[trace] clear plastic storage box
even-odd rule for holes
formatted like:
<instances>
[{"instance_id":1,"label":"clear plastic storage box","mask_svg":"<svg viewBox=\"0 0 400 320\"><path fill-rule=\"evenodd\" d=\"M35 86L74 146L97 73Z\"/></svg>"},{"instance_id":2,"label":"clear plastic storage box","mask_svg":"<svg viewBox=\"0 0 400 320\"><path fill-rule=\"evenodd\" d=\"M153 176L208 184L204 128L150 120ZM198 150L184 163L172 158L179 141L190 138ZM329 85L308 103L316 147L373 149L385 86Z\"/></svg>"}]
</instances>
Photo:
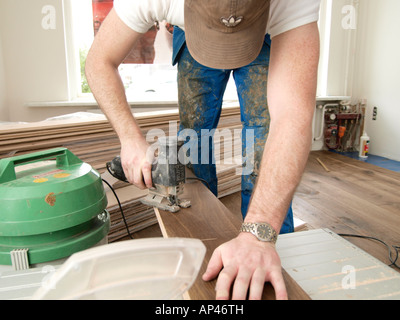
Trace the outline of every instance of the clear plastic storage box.
<instances>
[{"instance_id":1,"label":"clear plastic storage box","mask_svg":"<svg viewBox=\"0 0 400 320\"><path fill-rule=\"evenodd\" d=\"M41 299L84 299L101 300L118 299L163 300L182 299L183 294L191 287L198 275L206 250L204 245L200 240L194 239L172 238L152 238L146 239L131 240L109 244L89 249L73 254L35 293L32 298L36 300Z\"/></svg>"}]
</instances>

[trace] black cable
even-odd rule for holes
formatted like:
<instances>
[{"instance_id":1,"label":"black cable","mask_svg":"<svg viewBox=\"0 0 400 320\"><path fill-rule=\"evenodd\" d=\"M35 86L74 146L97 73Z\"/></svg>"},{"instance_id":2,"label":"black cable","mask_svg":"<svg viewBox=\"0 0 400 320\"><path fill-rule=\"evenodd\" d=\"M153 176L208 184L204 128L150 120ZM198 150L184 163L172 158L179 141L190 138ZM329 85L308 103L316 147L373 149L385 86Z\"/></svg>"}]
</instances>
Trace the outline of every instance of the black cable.
<instances>
[{"instance_id":1,"label":"black cable","mask_svg":"<svg viewBox=\"0 0 400 320\"><path fill-rule=\"evenodd\" d=\"M399 269L400 269L400 265L399 267L396 263L398 259L399 254L398 250L400 249L400 246L391 245L395 252L395 257L393 260L392 256L392 252L391 248L388 244L383 241L379 239L374 237L366 236L351 234L338 234L339 236L346 237L355 237L359 238L372 240L377 241L385 245L388 250L388 253L389 261L392 263L387 266L393 266Z\"/></svg>"},{"instance_id":2,"label":"black cable","mask_svg":"<svg viewBox=\"0 0 400 320\"><path fill-rule=\"evenodd\" d=\"M131 239L133 239L133 237L130 232L125 216L123 211L122 206L118 197L114 189L113 188L106 180L102 179L102 181L106 183L109 187L113 193L118 203L121 213L123 220L127 230L128 234ZM205 180L201 178L195 177L188 177L187 180L197 180L201 181L206 184L209 190L210 188L209 183ZM107 168L109 172L109 173L113 175L113 174L110 170L109 166L107 164ZM124 182L129 182L125 180Z\"/></svg>"},{"instance_id":3,"label":"black cable","mask_svg":"<svg viewBox=\"0 0 400 320\"><path fill-rule=\"evenodd\" d=\"M118 197L114 189L113 188L106 180L102 179L102 181L106 183L109 187L113 193L118 203L121 213L123 220L129 236L132 240L133 238L133 237L130 232L125 216L123 211L122 206Z\"/></svg>"},{"instance_id":4,"label":"black cable","mask_svg":"<svg viewBox=\"0 0 400 320\"><path fill-rule=\"evenodd\" d=\"M195 177L188 177L185 179L190 180L198 180L204 182L208 188L209 190L210 188L209 183L205 180L201 178Z\"/></svg>"},{"instance_id":5,"label":"black cable","mask_svg":"<svg viewBox=\"0 0 400 320\"><path fill-rule=\"evenodd\" d=\"M395 257L394 263L392 263L396 268L400 269L400 267L396 264L395 263L397 260L399 256L399 252L400 246L397 246L393 245L391 246L395 249L396 255L396 259Z\"/></svg>"}]
</instances>

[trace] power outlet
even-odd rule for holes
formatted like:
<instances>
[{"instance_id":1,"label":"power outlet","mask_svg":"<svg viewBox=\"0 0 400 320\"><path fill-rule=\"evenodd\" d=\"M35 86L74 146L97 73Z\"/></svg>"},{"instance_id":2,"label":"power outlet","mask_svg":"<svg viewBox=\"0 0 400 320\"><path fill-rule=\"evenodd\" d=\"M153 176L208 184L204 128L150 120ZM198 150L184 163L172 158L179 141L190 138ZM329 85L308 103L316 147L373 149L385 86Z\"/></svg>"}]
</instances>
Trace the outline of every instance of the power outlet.
<instances>
[{"instance_id":1,"label":"power outlet","mask_svg":"<svg viewBox=\"0 0 400 320\"><path fill-rule=\"evenodd\" d=\"M379 108L375 107L373 108L373 112L372 116L373 114L372 120L375 121L377 120L377 115L378 109Z\"/></svg>"}]
</instances>

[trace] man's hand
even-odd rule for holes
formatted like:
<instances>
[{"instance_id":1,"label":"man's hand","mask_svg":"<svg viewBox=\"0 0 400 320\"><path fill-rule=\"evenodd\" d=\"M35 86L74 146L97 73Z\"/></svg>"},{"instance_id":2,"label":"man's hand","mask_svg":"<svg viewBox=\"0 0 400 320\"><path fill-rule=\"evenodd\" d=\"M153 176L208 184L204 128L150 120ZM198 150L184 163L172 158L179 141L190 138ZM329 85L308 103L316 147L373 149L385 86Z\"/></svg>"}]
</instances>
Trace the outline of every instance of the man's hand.
<instances>
[{"instance_id":1,"label":"man's hand","mask_svg":"<svg viewBox=\"0 0 400 320\"><path fill-rule=\"evenodd\" d=\"M93 94L102 110L107 117L118 136L121 142L121 160L125 175L129 181L142 189L152 187L151 170L152 159L151 155L147 155L147 151L149 147L143 135L139 126L136 122L126 97L124 85L119 74L118 67L131 50L141 35L128 27L117 15L114 8L106 18L95 38L92 46L87 57L85 69L87 78Z\"/></svg>"},{"instance_id":2,"label":"man's hand","mask_svg":"<svg viewBox=\"0 0 400 320\"><path fill-rule=\"evenodd\" d=\"M230 298L233 300L243 300L247 298L251 300L260 300L263 292L265 282L270 282L274 287L277 300L287 300L287 293L281 269L281 262L273 243L259 241L253 235L245 233L240 233L238 237L222 245L215 250L210 260L206 271L203 276L203 281L210 281L218 276L216 287L216 299L225 300ZM232 288L232 297L229 296Z\"/></svg>"},{"instance_id":3,"label":"man's hand","mask_svg":"<svg viewBox=\"0 0 400 320\"><path fill-rule=\"evenodd\" d=\"M121 160L123 169L126 177L129 182L132 183L141 189L153 188L151 172L152 164L154 158L150 151L149 145L144 138L141 138L121 144Z\"/></svg>"}]
</instances>

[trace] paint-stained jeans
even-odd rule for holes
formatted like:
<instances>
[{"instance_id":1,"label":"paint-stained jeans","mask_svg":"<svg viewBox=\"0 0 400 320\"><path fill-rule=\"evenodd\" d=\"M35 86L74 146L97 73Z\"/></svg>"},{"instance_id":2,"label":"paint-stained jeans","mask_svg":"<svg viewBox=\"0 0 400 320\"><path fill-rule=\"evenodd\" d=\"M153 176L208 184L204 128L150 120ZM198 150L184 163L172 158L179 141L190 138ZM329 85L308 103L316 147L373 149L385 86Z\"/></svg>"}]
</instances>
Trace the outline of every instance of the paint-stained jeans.
<instances>
[{"instance_id":1,"label":"paint-stained jeans","mask_svg":"<svg viewBox=\"0 0 400 320\"><path fill-rule=\"evenodd\" d=\"M252 63L244 67L232 70L223 70L208 68L196 62L190 54L184 41L184 32L175 26L174 35L174 63L178 62L178 93L180 116L180 134L185 129L192 129L197 132L197 137L190 137L190 141L197 141L198 151L190 154L193 164L189 164L195 175L207 181L210 190L217 196L217 179L216 168L212 148L212 129L216 129L220 116L224 92L231 73L232 73L236 84L240 105L242 126L242 157L247 161L242 164L248 168L253 168L250 173L245 171L241 178L241 211L244 218L246 216L252 192L254 188L259 171L265 143L269 133L270 117L267 102L267 97L266 93L270 51L270 46L267 38L260 54ZM294 232L292 206L290 205L287 216L281 229L281 233ZM202 147L209 149L202 151Z\"/></svg>"}]
</instances>

